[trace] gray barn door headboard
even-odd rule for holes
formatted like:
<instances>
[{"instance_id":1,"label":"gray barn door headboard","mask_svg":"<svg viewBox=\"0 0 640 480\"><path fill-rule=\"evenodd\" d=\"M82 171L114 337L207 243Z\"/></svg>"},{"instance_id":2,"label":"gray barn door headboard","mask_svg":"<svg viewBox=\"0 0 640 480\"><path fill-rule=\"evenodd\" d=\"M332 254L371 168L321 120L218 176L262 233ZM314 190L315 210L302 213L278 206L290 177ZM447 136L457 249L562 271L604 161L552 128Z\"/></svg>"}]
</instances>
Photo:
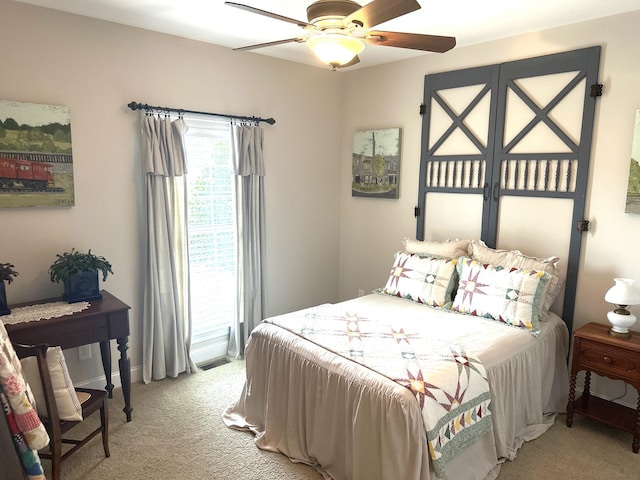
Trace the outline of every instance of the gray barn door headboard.
<instances>
[{"instance_id":1,"label":"gray barn door headboard","mask_svg":"<svg viewBox=\"0 0 640 480\"><path fill-rule=\"evenodd\" d=\"M481 214L480 237L491 247L496 247L502 227L508 228L508 220L501 219L501 206L507 197L524 197L568 200L572 202L570 233L565 233L569 239L564 302L562 317L572 331L575 296L584 222L585 203L596 98L600 93L597 83L601 47L593 47L573 51L483 67L425 75L424 106L416 237L423 240L429 228L425 223L430 194L470 194L482 199Z\"/></svg>"}]
</instances>

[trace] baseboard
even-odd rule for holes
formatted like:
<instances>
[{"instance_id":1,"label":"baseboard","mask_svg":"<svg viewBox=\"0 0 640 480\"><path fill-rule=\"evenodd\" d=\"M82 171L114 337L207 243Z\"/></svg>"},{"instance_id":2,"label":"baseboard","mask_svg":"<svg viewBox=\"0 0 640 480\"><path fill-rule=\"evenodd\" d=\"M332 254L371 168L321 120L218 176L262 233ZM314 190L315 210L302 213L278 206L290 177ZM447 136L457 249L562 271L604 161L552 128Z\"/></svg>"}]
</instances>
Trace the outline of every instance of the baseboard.
<instances>
[{"instance_id":1,"label":"baseboard","mask_svg":"<svg viewBox=\"0 0 640 480\"><path fill-rule=\"evenodd\" d=\"M204 369L211 366L215 366L219 363L225 363L227 343L221 343L210 348L200 350L200 356L196 355L201 361L196 360L192 352L192 358L196 364ZM97 389L105 389L106 383L106 375L102 375L74 383L75 387ZM131 367L131 383L143 382L143 367L140 365ZM112 382L115 388L121 388L121 378L119 370L117 368L112 371Z\"/></svg>"},{"instance_id":2,"label":"baseboard","mask_svg":"<svg viewBox=\"0 0 640 480\"><path fill-rule=\"evenodd\" d=\"M83 388L104 389L106 384L106 377L103 375L80 382L74 384L75 386ZM142 365L131 367L131 383L142 382ZM114 388L121 388L121 380L119 370L115 369L112 373L112 383L114 384ZM621 400L620 398L614 401L619 404L632 409L635 410L637 406ZM605 400L611 401L612 397L592 392L590 394ZM578 398L583 392L583 390L576 388L576 393L575 397ZM220 355L215 359L218 360L224 355ZM200 365L204 367L206 365Z\"/></svg>"},{"instance_id":3,"label":"baseboard","mask_svg":"<svg viewBox=\"0 0 640 480\"><path fill-rule=\"evenodd\" d=\"M74 386L82 388L100 389L105 389L106 383L106 379L105 374L97 377L92 378L79 382L74 382ZM142 365L131 367L131 383L142 382L143 378L142 373L143 372ZM119 370L117 368L112 371L111 380L115 388L121 388L121 378Z\"/></svg>"}]
</instances>

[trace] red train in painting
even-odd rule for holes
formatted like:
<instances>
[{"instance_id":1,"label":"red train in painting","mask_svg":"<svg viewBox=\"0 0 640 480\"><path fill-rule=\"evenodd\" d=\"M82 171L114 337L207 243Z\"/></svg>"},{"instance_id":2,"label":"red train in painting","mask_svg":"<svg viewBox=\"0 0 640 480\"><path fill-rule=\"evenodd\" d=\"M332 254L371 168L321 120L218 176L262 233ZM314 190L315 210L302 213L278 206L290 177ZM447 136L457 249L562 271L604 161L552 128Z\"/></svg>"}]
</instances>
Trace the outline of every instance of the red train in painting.
<instances>
[{"instance_id":1,"label":"red train in painting","mask_svg":"<svg viewBox=\"0 0 640 480\"><path fill-rule=\"evenodd\" d=\"M37 190L44 190L55 187L53 173L53 165L48 163L2 157L0 155L0 189L16 191L20 189Z\"/></svg>"}]
</instances>

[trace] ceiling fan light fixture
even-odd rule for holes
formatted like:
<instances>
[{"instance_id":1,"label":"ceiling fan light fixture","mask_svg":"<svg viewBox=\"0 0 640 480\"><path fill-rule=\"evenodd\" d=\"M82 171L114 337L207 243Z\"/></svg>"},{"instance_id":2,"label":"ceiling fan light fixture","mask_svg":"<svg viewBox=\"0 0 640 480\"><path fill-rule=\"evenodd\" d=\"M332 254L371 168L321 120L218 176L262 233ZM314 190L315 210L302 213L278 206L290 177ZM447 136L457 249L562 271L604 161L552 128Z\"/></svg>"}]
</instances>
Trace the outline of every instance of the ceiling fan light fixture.
<instances>
[{"instance_id":1,"label":"ceiling fan light fixture","mask_svg":"<svg viewBox=\"0 0 640 480\"><path fill-rule=\"evenodd\" d=\"M333 66L339 66L350 62L353 58L364 50L365 45L363 41L357 38L342 34L330 34L317 35L309 38L306 43L321 61Z\"/></svg>"}]
</instances>

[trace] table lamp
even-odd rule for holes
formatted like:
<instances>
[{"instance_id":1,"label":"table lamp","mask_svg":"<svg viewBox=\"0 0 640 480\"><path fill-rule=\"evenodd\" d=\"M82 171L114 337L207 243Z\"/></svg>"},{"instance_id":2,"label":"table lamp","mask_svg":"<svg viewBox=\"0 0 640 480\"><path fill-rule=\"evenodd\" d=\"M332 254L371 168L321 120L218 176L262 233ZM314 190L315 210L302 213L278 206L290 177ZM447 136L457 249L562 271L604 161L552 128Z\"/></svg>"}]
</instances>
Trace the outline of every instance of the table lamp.
<instances>
[{"instance_id":1,"label":"table lamp","mask_svg":"<svg viewBox=\"0 0 640 480\"><path fill-rule=\"evenodd\" d=\"M614 278L615 285L608 290L605 295L605 301L614 304L617 308L608 312L607 317L611 325L609 332L610 335L625 338L630 338L631 334L629 330L636 322L636 316L627 310L628 305L633 305L640 304L640 290L634 284L634 280L626 278Z\"/></svg>"}]
</instances>

